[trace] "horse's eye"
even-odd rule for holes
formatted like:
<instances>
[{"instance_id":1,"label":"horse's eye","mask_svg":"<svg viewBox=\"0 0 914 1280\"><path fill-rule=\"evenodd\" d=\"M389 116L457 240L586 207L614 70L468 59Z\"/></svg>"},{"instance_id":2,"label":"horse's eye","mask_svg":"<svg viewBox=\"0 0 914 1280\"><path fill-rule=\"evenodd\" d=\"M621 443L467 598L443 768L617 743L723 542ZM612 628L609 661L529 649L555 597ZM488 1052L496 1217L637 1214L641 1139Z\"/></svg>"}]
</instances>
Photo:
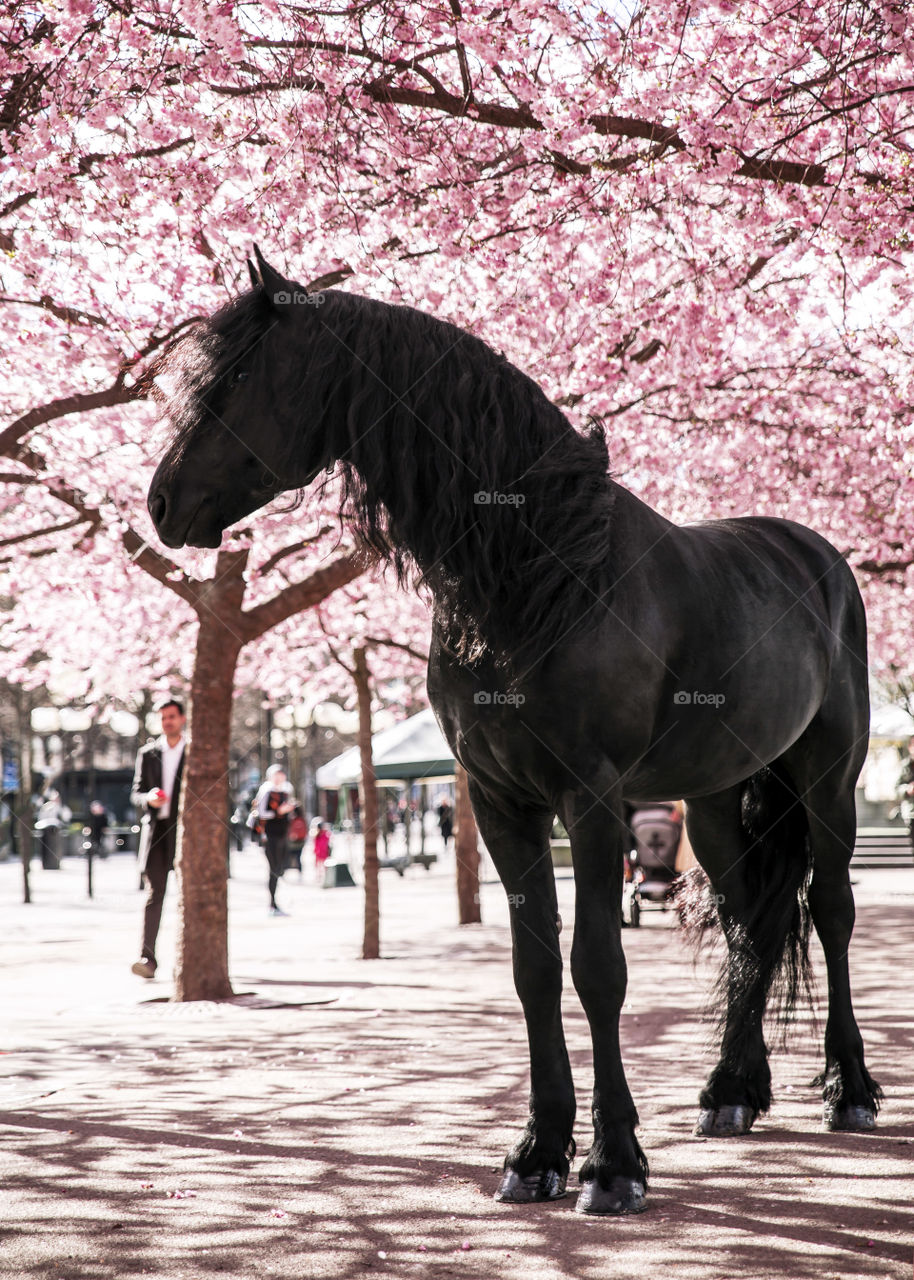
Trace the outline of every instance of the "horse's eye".
<instances>
[{"instance_id":1,"label":"horse's eye","mask_svg":"<svg viewBox=\"0 0 914 1280\"><path fill-rule=\"evenodd\" d=\"M235 370L232 376L231 383L233 386L248 379L249 375L247 371L243 370Z\"/></svg>"}]
</instances>

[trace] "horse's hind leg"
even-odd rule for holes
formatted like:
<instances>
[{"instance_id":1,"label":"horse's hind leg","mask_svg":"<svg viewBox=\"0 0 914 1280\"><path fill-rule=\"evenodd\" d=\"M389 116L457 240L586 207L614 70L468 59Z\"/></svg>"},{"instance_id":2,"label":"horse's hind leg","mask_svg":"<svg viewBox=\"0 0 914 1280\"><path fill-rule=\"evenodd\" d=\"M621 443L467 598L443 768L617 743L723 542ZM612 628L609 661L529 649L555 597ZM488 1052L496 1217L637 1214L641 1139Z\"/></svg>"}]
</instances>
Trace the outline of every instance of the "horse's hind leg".
<instances>
[{"instance_id":1,"label":"horse's hind leg","mask_svg":"<svg viewBox=\"0 0 914 1280\"><path fill-rule=\"evenodd\" d=\"M495 1198L508 1204L557 1199L564 1195L573 1147L572 1132L575 1114L574 1090L561 1019L562 968L555 882L548 840L553 814L515 810L510 813L495 804L472 778L468 786L476 820L508 896L513 945L514 978L527 1026L530 1056L530 1114L524 1134L505 1159L504 1174Z\"/></svg>"},{"instance_id":2,"label":"horse's hind leg","mask_svg":"<svg viewBox=\"0 0 914 1280\"><path fill-rule=\"evenodd\" d=\"M797 782L808 820L813 859L813 870L808 899L814 925L824 950L828 979L828 1014L825 1036L825 1071L820 1079L824 1086L824 1124L827 1129L865 1131L873 1129L882 1091L866 1070L863 1045L852 1007L848 954L855 918L855 908L848 870L857 832L853 789L866 748L865 717L850 718L851 707L843 699L835 717L830 717L826 706L789 754L790 767ZM848 743L846 751L835 758L842 742Z\"/></svg>"},{"instance_id":3,"label":"horse's hind leg","mask_svg":"<svg viewBox=\"0 0 914 1280\"><path fill-rule=\"evenodd\" d=\"M752 929L753 895L747 872L750 842L741 820L742 785L687 803L686 819L689 838L698 861L708 875L718 906L718 913L727 942L728 954L721 986L726 985L720 1057L700 1096L701 1111L696 1132L703 1135L736 1136L747 1132L758 1115L768 1110L771 1100L771 1077L763 1031L763 1019L767 992L765 978L755 963Z\"/></svg>"}]
</instances>

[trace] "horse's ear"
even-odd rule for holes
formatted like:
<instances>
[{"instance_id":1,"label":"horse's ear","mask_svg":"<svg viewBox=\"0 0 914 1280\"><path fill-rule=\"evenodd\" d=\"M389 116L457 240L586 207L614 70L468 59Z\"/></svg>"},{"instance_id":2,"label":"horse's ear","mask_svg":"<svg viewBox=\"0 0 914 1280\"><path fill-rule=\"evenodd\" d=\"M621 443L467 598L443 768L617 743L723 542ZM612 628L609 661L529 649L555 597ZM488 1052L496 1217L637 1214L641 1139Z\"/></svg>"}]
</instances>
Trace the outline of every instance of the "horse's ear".
<instances>
[{"instance_id":1,"label":"horse's ear","mask_svg":"<svg viewBox=\"0 0 914 1280\"><path fill-rule=\"evenodd\" d=\"M290 305L296 286L268 264L260 252L259 248L255 243L254 250L259 277L259 283L262 283L267 299L276 309L281 309Z\"/></svg>"},{"instance_id":2,"label":"horse's ear","mask_svg":"<svg viewBox=\"0 0 914 1280\"><path fill-rule=\"evenodd\" d=\"M256 288L262 284L261 278L255 265L249 257L247 264L251 281L252 287Z\"/></svg>"}]
</instances>

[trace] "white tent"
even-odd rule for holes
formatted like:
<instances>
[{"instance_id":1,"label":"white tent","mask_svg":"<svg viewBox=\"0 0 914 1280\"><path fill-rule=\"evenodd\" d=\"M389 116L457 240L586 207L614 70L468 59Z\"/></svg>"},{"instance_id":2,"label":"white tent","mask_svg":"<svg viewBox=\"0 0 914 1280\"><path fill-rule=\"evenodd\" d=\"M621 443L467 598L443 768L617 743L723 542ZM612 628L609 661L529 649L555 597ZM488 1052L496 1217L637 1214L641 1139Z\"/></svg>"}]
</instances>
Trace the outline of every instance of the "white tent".
<instances>
[{"instance_id":1,"label":"white tent","mask_svg":"<svg viewBox=\"0 0 914 1280\"><path fill-rule=\"evenodd\" d=\"M914 718L905 710L895 704L872 708L870 738L875 739L886 739L896 741L907 739L914 735Z\"/></svg>"}]
</instances>

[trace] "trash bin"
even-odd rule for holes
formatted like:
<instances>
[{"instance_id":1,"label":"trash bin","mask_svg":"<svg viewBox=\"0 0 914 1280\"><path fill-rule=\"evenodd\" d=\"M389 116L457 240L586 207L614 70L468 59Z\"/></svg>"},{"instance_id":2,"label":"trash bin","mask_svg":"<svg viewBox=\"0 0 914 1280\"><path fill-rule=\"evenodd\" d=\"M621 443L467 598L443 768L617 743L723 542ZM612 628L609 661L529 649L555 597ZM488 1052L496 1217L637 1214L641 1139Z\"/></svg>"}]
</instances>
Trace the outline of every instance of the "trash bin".
<instances>
[{"instance_id":1,"label":"trash bin","mask_svg":"<svg viewBox=\"0 0 914 1280\"><path fill-rule=\"evenodd\" d=\"M337 862L328 861L325 865L324 872L323 888L344 887L354 887L355 885L348 863L343 861Z\"/></svg>"},{"instance_id":2,"label":"trash bin","mask_svg":"<svg viewBox=\"0 0 914 1280\"><path fill-rule=\"evenodd\" d=\"M58 844L59 828L55 825L42 825L38 824L35 829L41 861L43 869L59 870L61 865L58 853Z\"/></svg>"}]
</instances>

